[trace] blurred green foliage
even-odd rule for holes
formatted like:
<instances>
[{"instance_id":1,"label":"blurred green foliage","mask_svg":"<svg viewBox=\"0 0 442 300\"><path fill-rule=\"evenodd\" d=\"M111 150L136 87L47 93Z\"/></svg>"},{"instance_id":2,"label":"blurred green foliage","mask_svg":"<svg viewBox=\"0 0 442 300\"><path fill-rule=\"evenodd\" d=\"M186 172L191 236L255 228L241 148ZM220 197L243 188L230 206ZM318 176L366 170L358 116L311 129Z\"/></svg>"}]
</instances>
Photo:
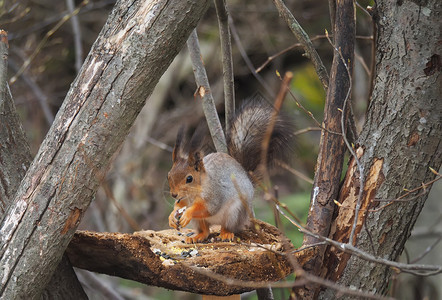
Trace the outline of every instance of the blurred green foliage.
<instances>
[{"instance_id":1,"label":"blurred green foliage","mask_svg":"<svg viewBox=\"0 0 442 300\"><path fill-rule=\"evenodd\" d=\"M299 101L309 110L313 112L322 114L326 95L321 83L312 64L304 64L300 66L296 66L293 71L293 78L291 86L293 92L297 96Z\"/></svg>"}]
</instances>

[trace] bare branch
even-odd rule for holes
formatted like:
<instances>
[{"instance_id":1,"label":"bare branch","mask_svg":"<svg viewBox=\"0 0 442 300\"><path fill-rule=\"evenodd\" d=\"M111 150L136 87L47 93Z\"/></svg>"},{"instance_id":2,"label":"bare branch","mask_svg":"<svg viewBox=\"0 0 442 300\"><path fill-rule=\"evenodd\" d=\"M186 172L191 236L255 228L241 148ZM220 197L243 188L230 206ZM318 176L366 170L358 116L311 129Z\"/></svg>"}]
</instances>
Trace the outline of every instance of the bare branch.
<instances>
[{"instance_id":1,"label":"bare branch","mask_svg":"<svg viewBox=\"0 0 442 300\"><path fill-rule=\"evenodd\" d=\"M66 4L69 12L72 15L71 20L72 29L74 38L75 56L75 68L77 72L78 74L79 72L83 62L83 55L82 38L82 34L79 22L78 14L74 14L75 7L74 6L74 0L66 0ZM86 3L87 4L88 0Z\"/></svg>"},{"instance_id":2,"label":"bare branch","mask_svg":"<svg viewBox=\"0 0 442 300\"><path fill-rule=\"evenodd\" d=\"M297 48L302 47L302 43L296 43L288 47L273 55L269 56L265 62L259 67L256 70L256 72L260 72L272 61L278 57L292 50ZM373 40L373 36L364 36L356 35L356 39L369 40ZM317 35L309 40L314 41L315 41L319 39L325 39L327 35L323 34L325 35Z\"/></svg>"},{"instance_id":3,"label":"bare branch","mask_svg":"<svg viewBox=\"0 0 442 300\"><path fill-rule=\"evenodd\" d=\"M219 25L222 55L223 75L224 87L225 109L225 122L226 132L230 132L230 123L233 117L235 109L235 102L234 79L232 49L230 32L228 22L228 12L225 0L215 0L215 4Z\"/></svg>"},{"instance_id":4,"label":"bare branch","mask_svg":"<svg viewBox=\"0 0 442 300\"><path fill-rule=\"evenodd\" d=\"M412 264L416 263L417 262L423 258L434 249L442 239L442 236L439 236L437 240L432 244L426 248L424 252L422 253L417 257L410 262Z\"/></svg>"},{"instance_id":5,"label":"bare branch","mask_svg":"<svg viewBox=\"0 0 442 300\"><path fill-rule=\"evenodd\" d=\"M21 75L21 77L25 83L31 90L35 96L42 110L45 117L46 121L49 126L53 123L54 119L54 115L51 110L48 103L48 97L40 87L35 81L35 80L28 75L26 71L24 71ZM11 69L15 71L17 73L19 69L16 63L11 58L10 65Z\"/></svg>"},{"instance_id":6,"label":"bare branch","mask_svg":"<svg viewBox=\"0 0 442 300\"><path fill-rule=\"evenodd\" d=\"M44 46L52 35L67 21L74 15L78 14L82 7L87 4L89 0L85 0L71 13L69 13L62 18L52 29L48 31L40 42L37 46L34 51L29 57L23 64L13 77L9 80L10 84L13 84L18 78L28 67L32 61L34 59Z\"/></svg>"},{"instance_id":7,"label":"bare branch","mask_svg":"<svg viewBox=\"0 0 442 300\"><path fill-rule=\"evenodd\" d=\"M252 74L262 86L265 90L267 94L274 98L275 94L272 89L262 77L261 75L257 73L243 46L240 38L237 31L232 18L229 15L229 24L231 31L233 37L240 53L244 61Z\"/></svg>"},{"instance_id":8,"label":"bare branch","mask_svg":"<svg viewBox=\"0 0 442 300\"><path fill-rule=\"evenodd\" d=\"M430 276L442 273L442 266L436 265L413 264L409 264L401 263L375 256L364 251L348 243L342 243L315 233L314 233L301 225L300 223L292 219L286 214L277 206L279 212L303 233L307 235L311 236L318 240L322 241L329 245L333 246L337 249L343 252L347 253L352 254L360 258L370 262L381 264L397 269L403 272L421 276ZM317 243L318 246L322 244Z\"/></svg>"},{"instance_id":9,"label":"bare branch","mask_svg":"<svg viewBox=\"0 0 442 300\"><path fill-rule=\"evenodd\" d=\"M261 152L260 167L264 175L264 181L267 185L269 181L269 176L267 170L267 156L271 137L275 124L278 115L282 106L282 104L288 92L291 81L293 78L293 73L289 72L286 72L283 79L281 83L280 89L275 100L274 105L273 103L274 108L270 123L267 126L266 132L263 138L261 146Z\"/></svg>"},{"instance_id":10,"label":"bare branch","mask_svg":"<svg viewBox=\"0 0 442 300\"><path fill-rule=\"evenodd\" d=\"M197 89L195 95L200 97L202 100L202 105L213 141L216 149L219 152L227 153L227 145L224 133L217 113L215 104L204 65L202 60L202 56L200 50L197 33L195 28L192 32L187 42L187 45L192 62Z\"/></svg>"},{"instance_id":11,"label":"bare branch","mask_svg":"<svg viewBox=\"0 0 442 300\"><path fill-rule=\"evenodd\" d=\"M296 19L285 5L282 0L273 0L275 5L278 10L279 14L284 20L287 24L292 32L302 45L307 57L311 60L316 70L318 76L325 90L329 89L328 88L329 82L327 71L307 34L303 29Z\"/></svg>"},{"instance_id":12,"label":"bare branch","mask_svg":"<svg viewBox=\"0 0 442 300\"><path fill-rule=\"evenodd\" d=\"M280 160L277 160L276 163L296 176L310 184L313 184L313 180L299 171L296 170L292 168L287 164L284 162Z\"/></svg>"}]
</instances>

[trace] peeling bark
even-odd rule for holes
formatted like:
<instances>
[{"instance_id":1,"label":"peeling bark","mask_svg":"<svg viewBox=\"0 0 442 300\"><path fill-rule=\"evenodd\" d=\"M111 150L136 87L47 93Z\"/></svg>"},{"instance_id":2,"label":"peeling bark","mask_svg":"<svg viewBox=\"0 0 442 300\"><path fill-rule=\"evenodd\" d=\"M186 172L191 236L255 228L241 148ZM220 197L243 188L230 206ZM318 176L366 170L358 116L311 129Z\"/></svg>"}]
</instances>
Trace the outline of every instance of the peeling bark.
<instances>
[{"instance_id":1,"label":"peeling bark","mask_svg":"<svg viewBox=\"0 0 442 300\"><path fill-rule=\"evenodd\" d=\"M434 174L430 171L429 167L439 170L442 161L441 86L441 71L434 57L440 53L440 34L442 27L440 22L441 4L439 0L431 0L421 4L411 1L402 2L378 1L374 16L377 26L376 72L374 89L365 124L359 140L359 145L364 151L360 158L366 178L363 201L364 208L373 210L360 212L356 240L357 247L376 256L391 260L397 260L429 193L418 191L409 195L409 201L396 202L384 208L380 207L387 202L379 202L375 199L394 200L405 193L404 188L409 190L418 187L434 178ZM330 247L323 266L329 268L327 277L340 284L379 293L385 293L390 277L391 270L387 267L344 255ZM336 229L331 236L339 241L347 241L349 234L348 222L354 221L354 210L345 207L354 208L356 192L360 184L357 174L351 164L341 191L340 200L342 204L333 225ZM335 292L326 288L320 295L320 299L331 299L336 298Z\"/></svg>"},{"instance_id":2,"label":"peeling bark","mask_svg":"<svg viewBox=\"0 0 442 300\"><path fill-rule=\"evenodd\" d=\"M354 56L355 22L354 5L352 0L347 0L338 2L336 12L336 21L334 31L334 45L340 52L334 51L334 55L324 113L323 127L327 130L322 130L314 181L309 212L306 227L311 231L322 236L329 236L335 205L333 201L338 198L339 185L343 167L344 157L346 149L344 141L340 133L345 132L341 126L341 118L350 84L350 79L346 68L342 61L342 57L347 64L351 75ZM316 275L320 275L325 246L320 246L313 249L314 253L309 260L304 261L302 265L304 269ZM313 285L294 289L298 296L303 299L313 298L317 285ZM304 235L303 247L316 243L320 240L308 235ZM349 99L346 108L345 114L349 115Z\"/></svg>"}]
</instances>

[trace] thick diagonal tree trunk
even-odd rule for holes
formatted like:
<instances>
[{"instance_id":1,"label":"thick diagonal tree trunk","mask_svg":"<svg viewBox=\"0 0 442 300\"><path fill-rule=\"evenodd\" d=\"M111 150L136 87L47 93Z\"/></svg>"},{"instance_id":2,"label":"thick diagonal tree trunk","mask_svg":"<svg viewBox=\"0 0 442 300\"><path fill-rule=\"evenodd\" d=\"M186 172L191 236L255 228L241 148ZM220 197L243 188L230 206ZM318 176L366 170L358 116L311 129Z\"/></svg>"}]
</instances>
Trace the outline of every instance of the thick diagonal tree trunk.
<instances>
[{"instance_id":1,"label":"thick diagonal tree trunk","mask_svg":"<svg viewBox=\"0 0 442 300\"><path fill-rule=\"evenodd\" d=\"M376 71L375 76L374 89L366 121L357 146L357 152L362 165L365 177L364 190L356 228L355 246L376 256L391 260L397 260L429 193L419 190L406 197L409 201L397 202L381 209L385 203L376 200L393 200L405 193L404 188L410 190L432 180L434 176L429 167L439 170L442 159L442 122L440 41L442 29L440 20L442 3L438 0L420 1L385 1L379 0L374 11L374 17L377 27ZM348 255L329 247L323 264L323 271L327 277L340 284L378 293L384 293L389 282L390 268L380 264L376 264ZM358 169L352 159L341 189L339 201L342 205L331 228L335 228L330 237L341 242L348 242L354 218L354 208L357 201L360 185ZM328 289L320 293L321 299L331 299L335 297L335 291Z\"/></svg>"},{"instance_id":2,"label":"thick diagonal tree trunk","mask_svg":"<svg viewBox=\"0 0 442 300\"><path fill-rule=\"evenodd\" d=\"M8 208L0 225L0 299L37 299L50 279L93 196L114 154L123 141L136 117L161 76L181 48L207 8L209 1L167 1L163 0L141 1L134 0L118 2L88 56L77 78L73 84L55 120L31 166L24 177L13 202Z\"/></svg>"},{"instance_id":3,"label":"thick diagonal tree trunk","mask_svg":"<svg viewBox=\"0 0 442 300\"><path fill-rule=\"evenodd\" d=\"M7 82L7 70L8 48L7 35L5 31L0 30L0 56L1 60L0 71L0 163L0 218L12 201L19 186L24 176L32 161L32 155L17 112ZM79 282L71 265L66 256L58 266L44 292L44 299L57 299L61 297L64 299L75 299L75 300L88 299Z\"/></svg>"}]
</instances>

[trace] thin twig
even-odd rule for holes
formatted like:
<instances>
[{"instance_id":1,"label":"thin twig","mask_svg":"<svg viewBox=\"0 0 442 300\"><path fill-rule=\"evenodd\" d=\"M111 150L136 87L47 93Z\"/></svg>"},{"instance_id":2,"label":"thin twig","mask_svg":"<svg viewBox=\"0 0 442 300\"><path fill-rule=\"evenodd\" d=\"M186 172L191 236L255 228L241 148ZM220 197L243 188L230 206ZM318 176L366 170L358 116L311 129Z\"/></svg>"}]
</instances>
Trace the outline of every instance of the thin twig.
<instances>
[{"instance_id":1,"label":"thin twig","mask_svg":"<svg viewBox=\"0 0 442 300\"><path fill-rule=\"evenodd\" d=\"M30 64L50 38L60 27L74 15L78 14L83 6L84 6L90 1L88 0L83 0L85 1L81 2L79 6L71 13L66 14L52 29L48 31L40 42L37 46L34 51L29 57L23 64L20 68L18 72L10 79L9 83L12 84L16 81L19 76L27 69Z\"/></svg>"},{"instance_id":2,"label":"thin twig","mask_svg":"<svg viewBox=\"0 0 442 300\"><path fill-rule=\"evenodd\" d=\"M320 246L327 245L327 243L323 241L321 242L315 243L305 246L302 247L295 250L290 253L293 254L304 251L307 249L308 249Z\"/></svg>"},{"instance_id":3,"label":"thin twig","mask_svg":"<svg viewBox=\"0 0 442 300\"><path fill-rule=\"evenodd\" d=\"M7 80L8 66L8 58L9 52L8 48L9 48L7 31L1 30L0 31L0 105L3 104L4 98L6 95Z\"/></svg>"},{"instance_id":4,"label":"thin twig","mask_svg":"<svg viewBox=\"0 0 442 300\"><path fill-rule=\"evenodd\" d=\"M285 232L283 224L282 224L280 215L277 210L275 205L273 202L272 209L273 211L275 224L278 229L285 235ZM273 189L274 191L274 196L279 202L279 187L275 185Z\"/></svg>"},{"instance_id":5,"label":"thin twig","mask_svg":"<svg viewBox=\"0 0 442 300\"><path fill-rule=\"evenodd\" d=\"M273 55L268 57L266 61L259 67L256 70L256 72L259 72L272 61L283 54L287 53L289 51L299 47L301 47L304 45L301 43L296 43L292 45ZM323 35L319 35L312 38L311 41L314 41L321 38L326 37Z\"/></svg>"},{"instance_id":6,"label":"thin twig","mask_svg":"<svg viewBox=\"0 0 442 300\"><path fill-rule=\"evenodd\" d=\"M254 246L269 252L286 257L290 262L297 278L296 281L288 282L269 283L235 280L235 282L231 282L232 279L216 273L209 271L206 269L195 268L194 270L198 272L209 272L203 274L228 284L236 284L241 286L260 287L265 287L265 285L276 288L300 286L301 282L303 286L306 282L313 282L340 292L340 293L349 295L358 296L367 299L391 299L393 298L388 298L378 295L360 290L354 290L340 285L336 283L311 274L305 271L300 267L293 254L314 247L326 244L326 242L320 242L306 246L291 252L280 252L258 245ZM242 245L251 246L251 244L241 243Z\"/></svg>"},{"instance_id":7,"label":"thin twig","mask_svg":"<svg viewBox=\"0 0 442 300\"><path fill-rule=\"evenodd\" d=\"M1 19L0 26L3 28L7 27L6 24L14 23L23 18L31 11L31 10L30 6L25 8L20 11L16 12L17 14L9 19L4 19L4 15L12 13L18 6L19 8L19 2L17 2L12 5L12 7L7 10L6 11L3 3L2 7L2 11L0 11L0 21Z\"/></svg>"},{"instance_id":8,"label":"thin twig","mask_svg":"<svg viewBox=\"0 0 442 300\"><path fill-rule=\"evenodd\" d=\"M413 201L426 194L431 190L427 189L427 187L429 187L435 182L441 179L442 179L442 176L438 176L438 177L426 183L422 183L422 185L409 191L406 193L394 199L374 199L371 201L384 202L390 202L380 207L372 209L360 209L360 211L367 212L377 212L397 202L408 202ZM352 210L355 210L355 208L351 206L347 206L342 204L335 200L334 199L334 203L340 208ZM425 189L422 192L414 196L408 198L404 198L413 193L417 191L421 189Z\"/></svg>"},{"instance_id":9,"label":"thin twig","mask_svg":"<svg viewBox=\"0 0 442 300\"><path fill-rule=\"evenodd\" d=\"M302 47L302 43L296 43L294 44L267 58L267 59L261 66L256 69L256 72L260 72L272 61L282 55L296 48L301 47ZM327 35L323 34L325 35L317 35L309 40L314 41L315 41L319 39L325 39ZM372 40L374 38L371 36L356 36L356 39L368 40ZM330 36L332 36L331 33Z\"/></svg>"},{"instance_id":10,"label":"thin twig","mask_svg":"<svg viewBox=\"0 0 442 300\"><path fill-rule=\"evenodd\" d=\"M276 163L296 176L310 184L313 184L313 180L307 176L296 170L292 168L287 164L284 162L280 160L276 160Z\"/></svg>"},{"instance_id":11,"label":"thin twig","mask_svg":"<svg viewBox=\"0 0 442 300\"><path fill-rule=\"evenodd\" d=\"M269 179L267 169L267 157L270 141L277 117L280 111L283 102L286 96L289 89L290 83L293 78L293 73L287 71L281 83L280 89L275 100L274 105L274 109L269 123L267 126L265 134L262 141L261 148L262 146L261 152L260 167L263 171L265 178L264 182L269 182Z\"/></svg>"},{"instance_id":12,"label":"thin twig","mask_svg":"<svg viewBox=\"0 0 442 300\"><path fill-rule=\"evenodd\" d=\"M286 204L281 202L275 197L268 192L265 192L263 196L265 200L273 201L278 211L280 211L280 207L281 207L294 219L300 224L302 224L302 222L299 217L296 216L289 208ZM300 229L303 227L300 225L299 226L298 228ZM260 187L264 190L265 190L263 186Z\"/></svg>"},{"instance_id":13,"label":"thin twig","mask_svg":"<svg viewBox=\"0 0 442 300\"><path fill-rule=\"evenodd\" d=\"M170 153L172 153L174 148L164 143L149 136L147 138L146 136L146 141L157 147Z\"/></svg>"},{"instance_id":14,"label":"thin twig","mask_svg":"<svg viewBox=\"0 0 442 300\"><path fill-rule=\"evenodd\" d=\"M308 127L298 130L295 132L294 133L295 136L298 135L313 131L319 131L324 130L320 127Z\"/></svg>"},{"instance_id":15,"label":"thin twig","mask_svg":"<svg viewBox=\"0 0 442 300\"><path fill-rule=\"evenodd\" d=\"M367 16L371 18L371 16L369 12L360 4L359 3L358 1L355 1L357 7L361 9Z\"/></svg>"},{"instance_id":16,"label":"thin twig","mask_svg":"<svg viewBox=\"0 0 442 300\"><path fill-rule=\"evenodd\" d=\"M238 285L243 287L258 288L266 288L270 287L275 288L288 288L292 287L303 286L310 282L316 283L338 291L343 294L361 297L365 299L387 299L391 300L392 298L376 295L372 293L360 290L356 290L339 285L336 283L310 274L304 271L299 267L297 267L295 272L297 276L302 277L302 279L298 279L294 281L272 282L267 282L263 281L259 282L242 280L235 278L230 278L220 274L218 274L208 269L195 266L185 265L192 270L206 276L222 282L228 285Z\"/></svg>"},{"instance_id":17,"label":"thin twig","mask_svg":"<svg viewBox=\"0 0 442 300\"><path fill-rule=\"evenodd\" d=\"M55 23L63 18L68 12L67 10L59 13L60 14L50 16L39 22L35 23L31 26L24 29L19 32L11 33L10 40L19 39L30 35L35 32L43 29L48 26ZM116 1L114 0L102 0L95 2L96 1L90 2L82 8L79 14L85 14L92 11L106 8L106 6L113 6ZM14 20L8 20L8 22L15 22L17 17L14 17ZM18 17L19 19L25 17L24 16ZM29 13L30 9L25 13Z\"/></svg>"},{"instance_id":18,"label":"thin twig","mask_svg":"<svg viewBox=\"0 0 442 300\"><path fill-rule=\"evenodd\" d=\"M54 119L54 115L51 110L48 103L49 102L49 98L35 81L35 80L28 75L27 75L25 71L21 76L21 77L27 86L28 85L30 89L31 89L39 103L45 117L47 124L50 125L53 123ZM10 65L12 70L17 71L19 70L17 65L12 58L10 61Z\"/></svg>"},{"instance_id":19,"label":"thin twig","mask_svg":"<svg viewBox=\"0 0 442 300\"><path fill-rule=\"evenodd\" d=\"M430 181L426 183L422 183L422 185L411 190L395 199L374 199L374 201L378 201L380 202L385 201L389 201L389 203L375 209L371 209L370 212L375 212L384 209L384 208L389 206L396 202L407 202L412 201L424 195L429 192L429 188L428 190L427 187L431 187L432 184L437 181L441 179L442 179L442 175L441 177L440 173L437 177ZM420 193L410 198L404 198L411 194L415 192L421 190L419 189L423 189L422 193Z\"/></svg>"},{"instance_id":20,"label":"thin twig","mask_svg":"<svg viewBox=\"0 0 442 300\"><path fill-rule=\"evenodd\" d=\"M82 38L82 34L79 21L78 14L73 14L74 10L74 0L66 0L66 4L69 12L72 16L71 21L74 41L75 53L75 67L78 74L79 72L83 62L83 55Z\"/></svg>"},{"instance_id":21,"label":"thin twig","mask_svg":"<svg viewBox=\"0 0 442 300\"><path fill-rule=\"evenodd\" d=\"M124 208L116 199L108 184L104 179L101 183L101 185L106 195L111 201L113 205L117 208L121 215L126 221L129 225L133 231L139 231L142 229L141 228L138 224L127 212Z\"/></svg>"},{"instance_id":22,"label":"thin twig","mask_svg":"<svg viewBox=\"0 0 442 300\"><path fill-rule=\"evenodd\" d=\"M275 93L273 92L271 88L262 77L261 75L257 73L243 46L240 38L238 34L232 18L229 15L229 24L231 31L233 37L240 53L244 61L252 74L258 81L260 83L267 93L269 95L273 98L275 97Z\"/></svg>"},{"instance_id":23,"label":"thin twig","mask_svg":"<svg viewBox=\"0 0 442 300\"><path fill-rule=\"evenodd\" d=\"M439 237L432 245L428 246L424 252L416 258L415 259L411 261L411 263L415 263L422 259L423 258L430 252L431 252L438 243L442 240L442 236L439 236Z\"/></svg>"},{"instance_id":24,"label":"thin twig","mask_svg":"<svg viewBox=\"0 0 442 300\"><path fill-rule=\"evenodd\" d=\"M300 232L311 236L318 240L326 242L329 245L333 246L339 250L356 256L367 261L382 264L402 271L408 273L421 276L429 276L438 274L442 272L442 266L434 265L410 264L406 264L392 261L372 255L348 243L341 243L327 237L322 236L318 234L312 232L303 226L298 222L292 219L288 216L277 206L279 212L290 222L299 229Z\"/></svg>"},{"instance_id":25,"label":"thin twig","mask_svg":"<svg viewBox=\"0 0 442 300\"><path fill-rule=\"evenodd\" d=\"M355 56L356 58L361 64L366 73L370 78L371 74L371 73L363 57L355 52Z\"/></svg>"},{"instance_id":26,"label":"thin twig","mask_svg":"<svg viewBox=\"0 0 442 300\"><path fill-rule=\"evenodd\" d=\"M288 25L290 29L298 40L298 41L302 43L306 56L311 60L316 70L318 76L325 90L328 88L329 79L326 68L323 64L321 59L319 56L307 34L297 21L296 19L285 5L282 0L273 0L274 3L280 15Z\"/></svg>"},{"instance_id":27,"label":"thin twig","mask_svg":"<svg viewBox=\"0 0 442 300\"><path fill-rule=\"evenodd\" d=\"M187 45L191 59L196 83L198 87L196 93L202 100L202 106L215 147L218 152L228 153L226 141L219 118L217 113L215 104L210 87L206 71L202 59L196 29L194 29L187 40Z\"/></svg>"},{"instance_id":28,"label":"thin twig","mask_svg":"<svg viewBox=\"0 0 442 300\"><path fill-rule=\"evenodd\" d=\"M230 132L230 123L233 118L235 107L234 77L233 67L232 50L231 39L228 22L228 12L225 0L214 0L219 24L220 37L222 54L223 76L224 87L225 109L225 124L226 132Z\"/></svg>"},{"instance_id":29,"label":"thin twig","mask_svg":"<svg viewBox=\"0 0 442 300\"><path fill-rule=\"evenodd\" d=\"M311 112L304 107L297 99L291 90L288 90L289 93L295 102L297 106L303 110L316 124L320 129L325 131L331 134L339 135L343 134L339 132L335 132L331 131L323 126L322 125L314 116ZM281 81L283 79L279 76L278 76Z\"/></svg>"}]
</instances>

